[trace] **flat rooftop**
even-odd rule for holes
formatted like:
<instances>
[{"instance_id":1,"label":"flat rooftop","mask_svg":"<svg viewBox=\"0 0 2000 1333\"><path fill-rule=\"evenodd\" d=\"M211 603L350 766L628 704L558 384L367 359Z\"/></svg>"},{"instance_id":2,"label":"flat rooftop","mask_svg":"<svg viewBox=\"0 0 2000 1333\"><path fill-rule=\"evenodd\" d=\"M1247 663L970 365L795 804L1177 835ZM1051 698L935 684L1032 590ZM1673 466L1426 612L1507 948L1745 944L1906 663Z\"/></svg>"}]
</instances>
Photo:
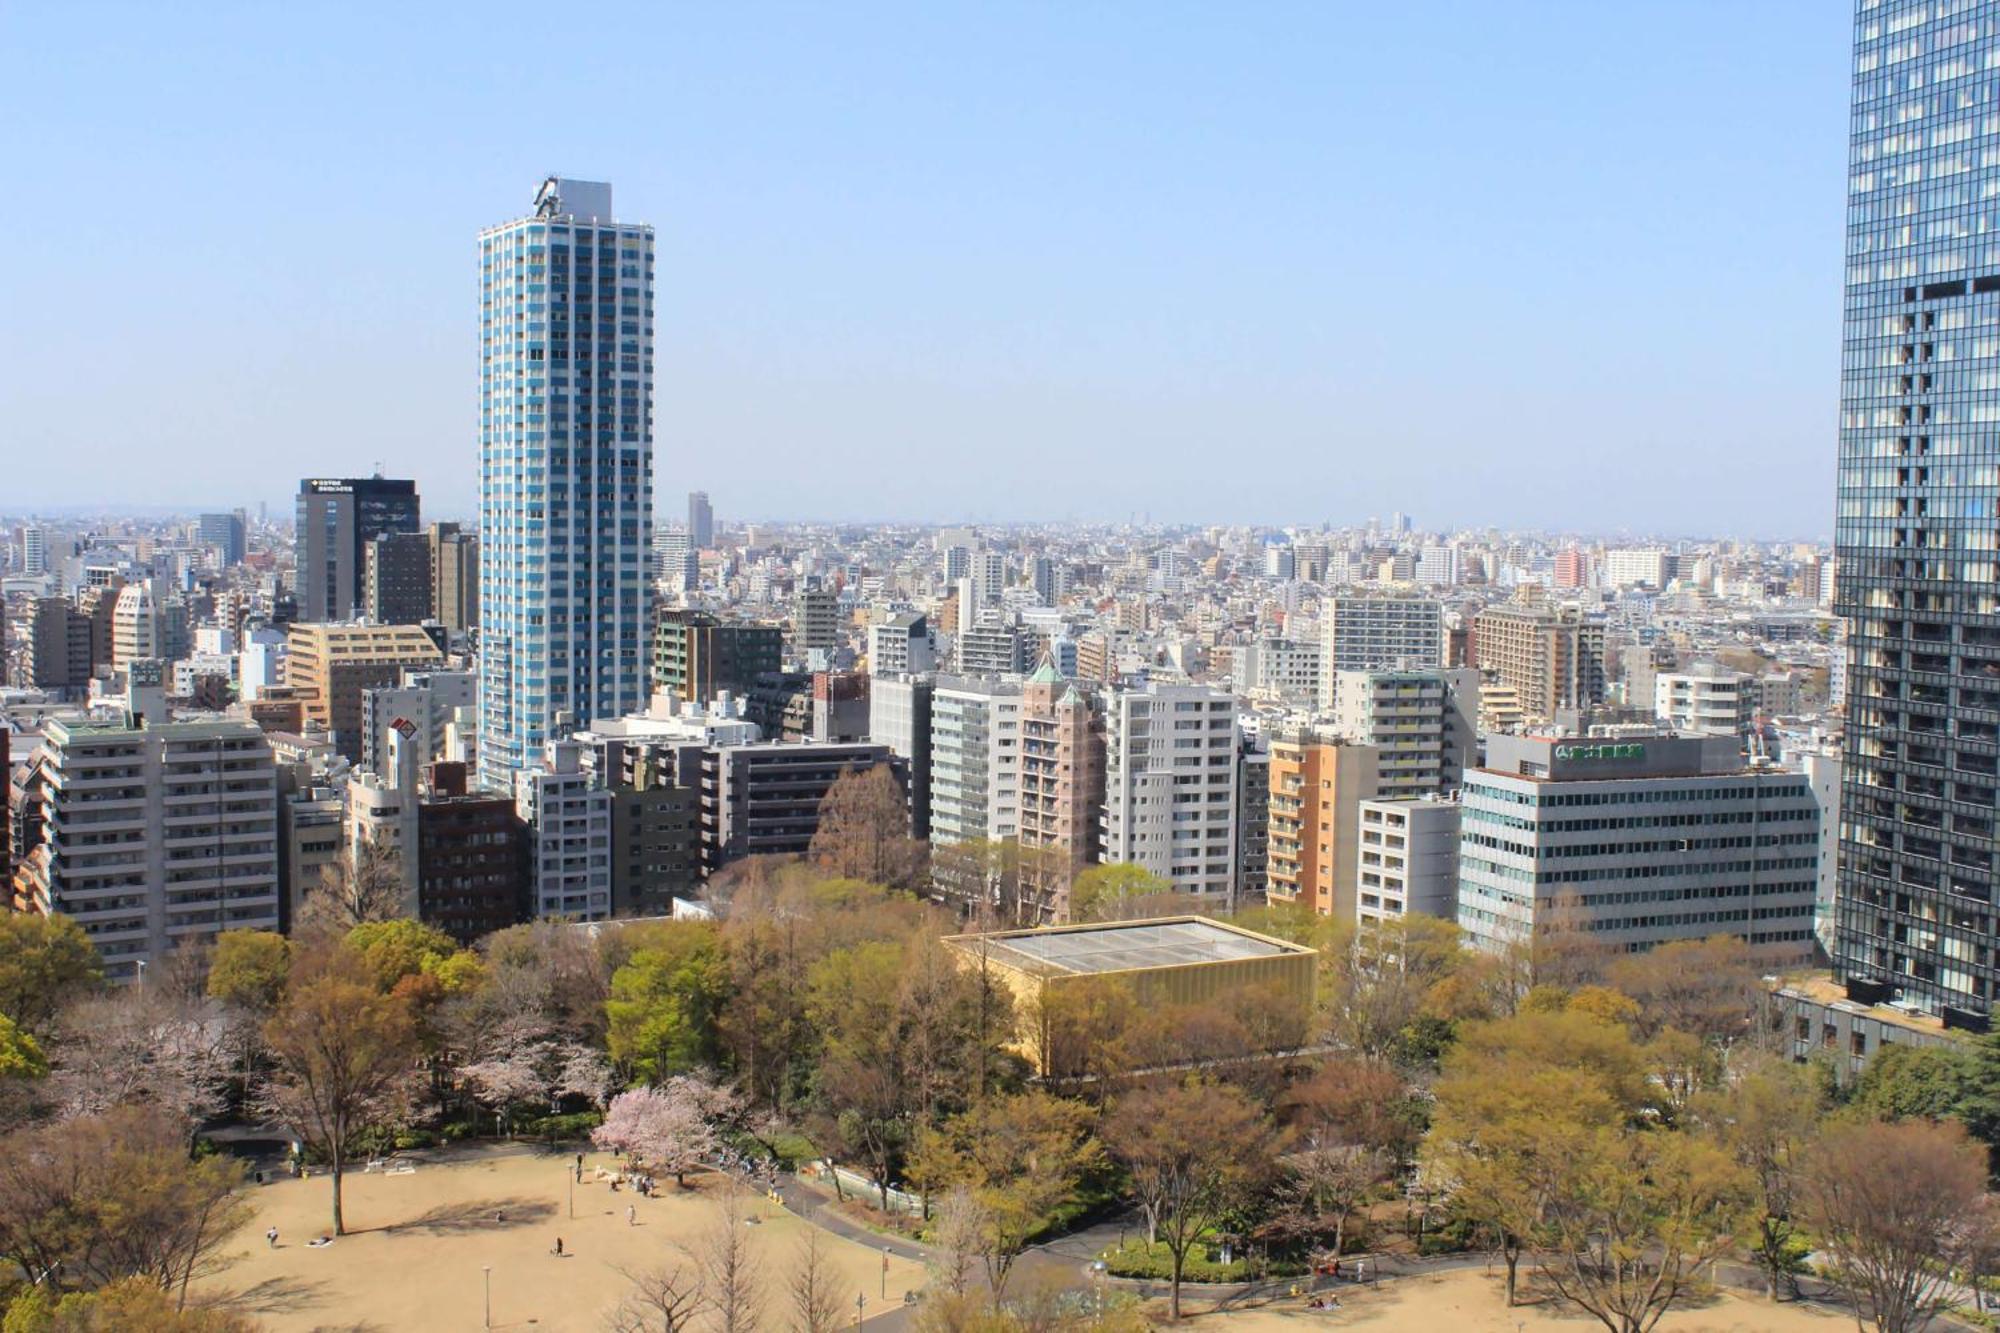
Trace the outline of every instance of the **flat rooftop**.
<instances>
[{"instance_id":1,"label":"flat rooftop","mask_svg":"<svg viewBox=\"0 0 2000 1333\"><path fill-rule=\"evenodd\" d=\"M1941 1037L1953 1037L1960 1034L1947 1028L1938 1016L1897 1007L1884 1003L1865 1003L1848 998L1845 987L1824 971L1781 977L1776 989L1781 992L1787 991L1828 1008L1873 1019L1908 1031Z\"/></svg>"},{"instance_id":2,"label":"flat rooftop","mask_svg":"<svg viewBox=\"0 0 2000 1333\"><path fill-rule=\"evenodd\" d=\"M1223 962L1313 952L1308 949L1201 918L1169 918L1077 927L1068 927L957 937L962 948L982 941L994 961L1026 971L1088 975Z\"/></svg>"}]
</instances>

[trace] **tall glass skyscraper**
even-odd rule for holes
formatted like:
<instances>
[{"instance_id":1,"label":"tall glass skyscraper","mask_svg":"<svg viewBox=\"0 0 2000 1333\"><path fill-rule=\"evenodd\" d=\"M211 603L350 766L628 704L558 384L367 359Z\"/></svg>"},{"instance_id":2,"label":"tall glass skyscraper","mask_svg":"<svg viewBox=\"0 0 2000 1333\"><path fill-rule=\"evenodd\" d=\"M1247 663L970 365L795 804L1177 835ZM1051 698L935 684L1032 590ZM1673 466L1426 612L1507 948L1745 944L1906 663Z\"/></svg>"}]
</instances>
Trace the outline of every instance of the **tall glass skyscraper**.
<instances>
[{"instance_id":1,"label":"tall glass skyscraper","mask_svg":"<svg viewBox=\"0 0 2000 1333\"><path fill-rule=\"evenodd\" d=\"M567 717L578 725L634 711L643 703L652 530L653 229L613 221L611 185L549 177L536 192L532 215L485 230L480 237L481 282L480 729L478 752L481 785L506 792L516 771L537 763L556 724Z\"/></svg>"},{"instance_id":2,"label":"tall glass skyscraper","mask_svg":"<svg viewBox=\"0 0 2000 1333\"><path fill-rule=\"evenodd\" d=\"M1836 967L1859 999L1904 999L1968 1026L1981 1027L2000 992L1995 820L2000 758L2000 515L2000 16L1996 0L1858 0L1853 78L1837 526L1837 606L1850 628L1849 720L1843 768Z\"/></svg>"}]
</instances>

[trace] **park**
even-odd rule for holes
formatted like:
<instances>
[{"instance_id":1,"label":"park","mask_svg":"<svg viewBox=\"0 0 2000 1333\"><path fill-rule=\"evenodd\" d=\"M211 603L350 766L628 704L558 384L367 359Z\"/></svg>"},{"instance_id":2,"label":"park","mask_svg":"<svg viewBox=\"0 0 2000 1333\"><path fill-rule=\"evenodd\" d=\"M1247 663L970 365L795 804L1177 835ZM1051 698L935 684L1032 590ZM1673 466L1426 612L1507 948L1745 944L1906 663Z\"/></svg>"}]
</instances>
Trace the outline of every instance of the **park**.
<instances>
[{"instance_id":1,"label":"park","mask_svg":"<svg viewBox=\"0 0 2000 1333\"><path fill-rule=\"evenodd\" d=\"M690 1173L686 1189L666 1180L649 1198L627 1187L614 1193L603 1174L621 1167L609 1153L585 1153L582 1184L576 1183L574 1154L511 1146L457 1150L352 1173L345 1184L350 1232L321 1247L309 1243L326 1234L328 1181L284 1176L249 1190L256 1212L224 1248L227 1265L204 1282L199 1298L231 1307L274 1333L305 1333L309 1330L534 1329L541 1333L606 1330L640 1278L670 1264L698 1265L735 1201L751 1278L764 1306L753 1327L790 1325L788 1293L803 1264L808 1235L817 1237L820 1264L847 1322L896 1310L925 1277L920 1265L876 1248L814 1227L757 1191L717 1172ZM279 1231L275 1247L265 1237L272 1226Z\"/></svg>"}]
</instances>

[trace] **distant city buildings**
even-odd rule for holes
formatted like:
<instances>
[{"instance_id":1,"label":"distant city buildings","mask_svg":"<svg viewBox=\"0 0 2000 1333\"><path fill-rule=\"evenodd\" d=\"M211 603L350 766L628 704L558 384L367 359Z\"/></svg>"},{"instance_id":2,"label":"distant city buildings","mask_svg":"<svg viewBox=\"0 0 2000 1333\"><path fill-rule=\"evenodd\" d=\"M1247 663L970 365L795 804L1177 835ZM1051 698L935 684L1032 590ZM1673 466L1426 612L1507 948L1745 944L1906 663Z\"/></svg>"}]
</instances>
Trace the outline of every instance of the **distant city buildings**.
<instances>
[{"instance_id":1,"label":"distant city buildings","mask_svg":"<svg viewBox=\"0 0 2000 1333\"><path fill-rule=\"evenodd\" d=\"M688 517L686 529L692 549L697 553L714 547L714 517L708 494L703 491L692 491L688 497Z\"/></svg>"}]
</instances>

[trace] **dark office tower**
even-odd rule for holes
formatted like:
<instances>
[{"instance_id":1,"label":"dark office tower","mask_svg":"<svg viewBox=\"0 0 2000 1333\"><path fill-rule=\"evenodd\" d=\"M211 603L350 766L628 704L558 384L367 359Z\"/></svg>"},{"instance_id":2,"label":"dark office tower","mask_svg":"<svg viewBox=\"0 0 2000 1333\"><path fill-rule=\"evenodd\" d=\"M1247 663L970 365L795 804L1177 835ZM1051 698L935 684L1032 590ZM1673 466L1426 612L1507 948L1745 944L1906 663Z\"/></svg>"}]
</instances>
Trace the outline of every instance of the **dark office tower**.
<instances>
[{"instance_id":1,"label":"dark office tower","mask_svg":"<svg viewBox=\"0 0 2000 1333\"><path fill-rule=\"evenodd\" d=\"M708 549L713 546L713 513L708 494L703 491L690 492L688 499L688 521L687 528L692 548L697 551Z\"/></svg>"},{"instance_id":2,"label":"dark office tower","mask_svg":"<svg viewBox=\"0 0 2000 1333\"><path fill-rule=\"evenodd\" d=\"M1834 960L1857 999L1901 999L1968 1027L1982 1028L2000 990L1995 820L2000 752L2000 514L2000 440L1989 423L2000 414L2000 224L1992 62L2000 58L1999 4L1893 5L1862 0L1856 5L1837 519L1837 611L1848 620L1850 649Z\"/></svg>"},{"instance_id":3,"label":"dark office tower","mask_svg":"<svg viewBox=\"0 0 2000 1333\"><path fill-rule=\"evenodd\" d=\"M300 620L310 623L356 619L364 612L365 550L369 542L383 535L420 532L418 498L414 481L376 477L353 479L308 479L301 482L296 511L296 579Z\"/></svg>"},{"instance_id":4,"label":"dark office tower","mask_svg":"<svg viewBox=\"0 0 2000 1333\"><path fill-rule=\"evenodd\" d=\"M374 538L364 549L362 607L367 618L381 624L415 624L433 618L431 562L431 543L424 533L394 533Z\"/></svg>"},{"instance_id":5,"label":"dark office tower","mask_svg":"<svg viewBox=\"0 0 2000 1333\"><path fill-rule=\"evenodd\" d=\"M226 567L241 563L245 556L247 547L246 518L241 509L226 513L210 513L200 515L197 521L196 539L201 544L213 547L220 553L222 564Z\"/></svg>"}]
</instances>

